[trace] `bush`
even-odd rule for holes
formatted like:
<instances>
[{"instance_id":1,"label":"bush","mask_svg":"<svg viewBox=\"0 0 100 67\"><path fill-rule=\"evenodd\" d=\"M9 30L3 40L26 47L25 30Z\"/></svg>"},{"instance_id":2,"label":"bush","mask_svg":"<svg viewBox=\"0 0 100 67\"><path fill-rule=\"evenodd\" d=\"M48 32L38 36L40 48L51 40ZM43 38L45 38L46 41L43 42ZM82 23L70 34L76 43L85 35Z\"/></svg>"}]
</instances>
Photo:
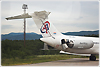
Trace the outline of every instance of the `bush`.
<instances>
[{"instance_id":1,"label":"bush","mask_svg":"<svg viewBox=\"0 0 100 67\"><path fill-rule=\"evenodd\" d=\"M25 48L24 45L24 41L22 40L9 40L5 39L7 40L2 40L1 43L1 54L2 58L16 58L17 57L23 59L28 56L39 55L50 55L51 53L51 55L55 54L59 54L59 51L57 50L48 50L44 51L40 49L43 49L44 45L44 43L39 40L26 40Z\"/></svg>"}]
</instances>

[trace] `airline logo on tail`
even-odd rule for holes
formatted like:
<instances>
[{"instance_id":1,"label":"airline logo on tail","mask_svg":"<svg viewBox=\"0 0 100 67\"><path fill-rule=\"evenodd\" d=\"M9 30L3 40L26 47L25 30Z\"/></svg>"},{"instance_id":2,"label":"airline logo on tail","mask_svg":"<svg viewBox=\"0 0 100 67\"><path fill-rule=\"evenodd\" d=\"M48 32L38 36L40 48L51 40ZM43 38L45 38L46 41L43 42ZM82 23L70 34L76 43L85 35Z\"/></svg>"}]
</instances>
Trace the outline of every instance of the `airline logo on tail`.
<instances>
[{"instance_id":1,"label":"airline logo on tail","mask_svg":"<svg viewBox=\"0 0 100 67\"><path fill-rule=\"evenodd\" d=\"M41 33L48 33L49 27L50 29L50 24L47 20L45 23L44 22L40 29Z\"/></svg>"}]
</instances>

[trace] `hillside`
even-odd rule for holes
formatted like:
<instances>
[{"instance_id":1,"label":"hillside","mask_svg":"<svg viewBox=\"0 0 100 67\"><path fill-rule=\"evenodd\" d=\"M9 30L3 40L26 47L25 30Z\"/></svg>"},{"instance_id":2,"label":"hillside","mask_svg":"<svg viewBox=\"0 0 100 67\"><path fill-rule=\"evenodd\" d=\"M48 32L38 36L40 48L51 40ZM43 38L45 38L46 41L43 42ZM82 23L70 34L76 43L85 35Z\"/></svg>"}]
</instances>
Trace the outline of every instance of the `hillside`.
<instances>
[{"instance_id":1,"label":"hillside","mask_svg":"<svg viewBox=\"0 0 100 67\"><path fill-rule=\"evenodd\" d=\"M10 34L1 35L1 40L6 40L4 39L13 40L24 40L24 33L8 33ZM42 38L42 35L37 34L32 32L33 33L26 33L26 40L33 40L37 39Z\"/></svg>"},{"instance_id":2,"label":"hillside","mask_svg":"<svg viewBox=\"0 0 100 67\"><path fill-rule=\"evenodd\" d=\"M79 36L90 35L95 34L93 35L98 35L99 34L99 30L95 30L97 31L86 31L74 32L69 32L63 33L61 34L68 35L72 35Z\"/></svg>"},{"instance_id":3,"label":"hillside","mask_svg":"<svg viewBox=\"0 0 100 67\"><path fill-rule=\"evenodd\" d=\"M13 40L23 40L24 38L24 34L22 33L10 33L8 34L2 34L1 36L1 40L6 40L4 39ZM99 30L95 30L97 31L85 31L75 32L71 32L63 33L61 34L68 35L72 35L79 36L90 35L95 34L93 35L98 35L99 34ZM33 40L42 38L42 35L34 33L34 32L30 33L26 33L26 40Z\"/></svg>"}]
</instances>

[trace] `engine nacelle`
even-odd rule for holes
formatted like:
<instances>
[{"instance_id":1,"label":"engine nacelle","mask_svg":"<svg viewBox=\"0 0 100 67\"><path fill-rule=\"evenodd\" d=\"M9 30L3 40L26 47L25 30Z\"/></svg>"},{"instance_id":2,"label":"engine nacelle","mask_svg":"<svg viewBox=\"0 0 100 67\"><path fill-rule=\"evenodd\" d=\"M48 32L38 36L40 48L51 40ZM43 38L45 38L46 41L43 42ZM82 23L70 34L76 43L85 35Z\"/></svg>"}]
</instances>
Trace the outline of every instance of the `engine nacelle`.
<instances>
[{"instance_id":1,"label":"engine nacelle","mask_svg":"<svg viewBox=\"0 0 100 67\"><path fill-rule=\"evenodd\" d=\"M80 49L87 49L92 48L94 44L92 40L75 40L73 41L69 41L71 42L67 43L67 45L69 48Z\"/></svg>"}]
</instances>

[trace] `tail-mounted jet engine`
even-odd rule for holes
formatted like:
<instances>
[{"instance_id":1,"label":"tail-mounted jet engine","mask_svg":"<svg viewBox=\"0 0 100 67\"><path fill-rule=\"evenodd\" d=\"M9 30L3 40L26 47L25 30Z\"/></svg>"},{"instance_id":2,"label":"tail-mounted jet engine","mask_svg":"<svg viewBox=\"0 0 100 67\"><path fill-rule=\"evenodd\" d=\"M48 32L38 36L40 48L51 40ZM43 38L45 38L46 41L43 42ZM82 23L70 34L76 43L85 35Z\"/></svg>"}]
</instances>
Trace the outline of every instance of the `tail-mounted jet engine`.
<instances>
[{"instance_id":1,"label":"tail-mounted jet engine","mask_svg":"<svg viewBox=\"0 0 100 67\"><path fill-rule=\"evenodd\" d=\"M72 40L74 41L66 39L62 39L61 41L63 49L69 48L80 49L87 49L92 48L94 44L92 40Z\"/></svg>"},{"instance_id":2,"label":"tail-mounted jet engine","mask_svg":"<svg viewBox=\"0 0 100 67\"><path fill-rule=\"evenodd\" d=\"M67 43L69 43L69 40L67 39L62 39L61 41L62 45L61 43L63 49L64 49L68 48Z\"/></svg>"}]
</instances>

